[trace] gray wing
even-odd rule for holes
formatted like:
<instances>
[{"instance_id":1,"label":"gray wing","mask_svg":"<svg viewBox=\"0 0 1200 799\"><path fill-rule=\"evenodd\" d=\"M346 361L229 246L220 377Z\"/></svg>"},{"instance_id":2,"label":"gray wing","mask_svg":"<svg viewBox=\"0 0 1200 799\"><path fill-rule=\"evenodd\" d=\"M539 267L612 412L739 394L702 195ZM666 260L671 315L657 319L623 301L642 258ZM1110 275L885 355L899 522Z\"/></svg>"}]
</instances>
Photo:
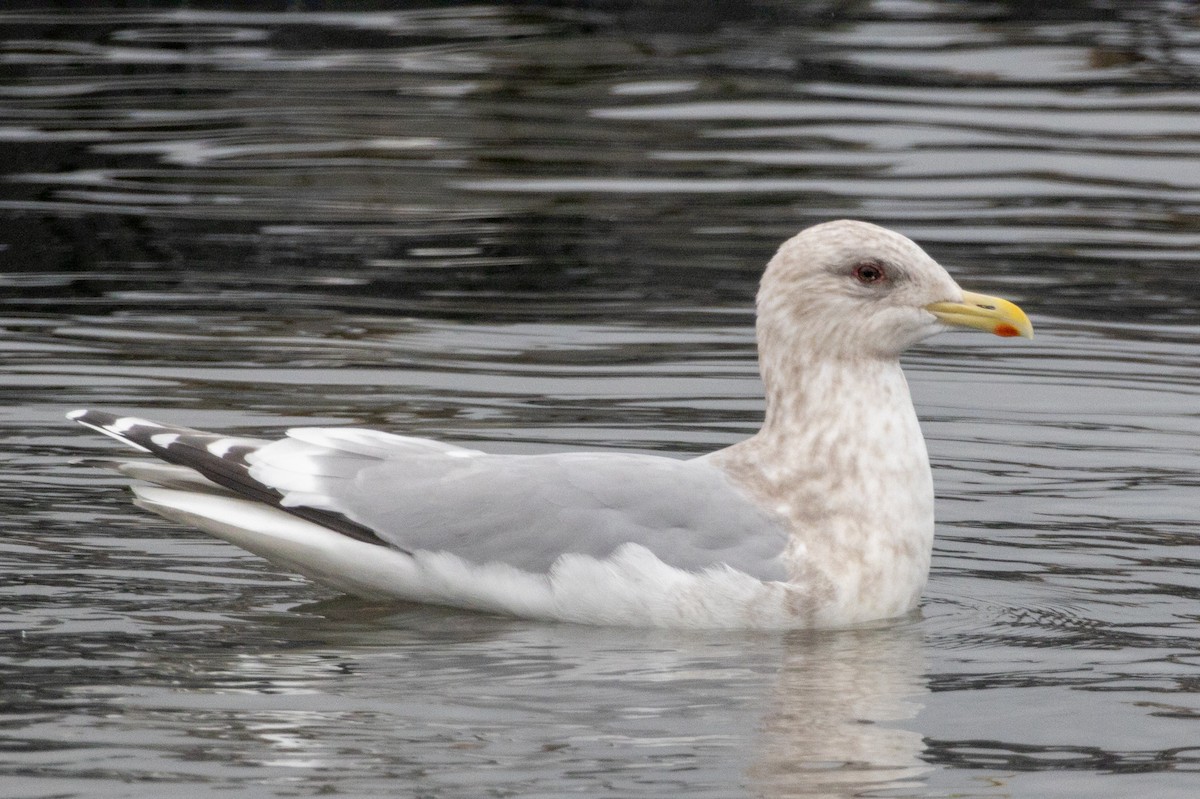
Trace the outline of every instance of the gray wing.
<instances>
[{"instance_id":1,"label":"gray wing","mask_svg":"<svg viewBox=\"0 0 1200 799\"><path fill-rule=\"evenodd\" d=\"M502 562L527 571L546 572L562 554L575 553L604 559L624 543L641 544L670 566L693 571L724 564L764 580L787 579L780 557L788 539L783 523L774 513L757 505L719 469L704 461L612 453L572 453L541 455L491 455L425 440L352 429L304 428L247 456L251 477L281 495L283 508L335 512L374 532L381 539L406 551L445 551L477 563Z\"/></svg>"}]
</instances>

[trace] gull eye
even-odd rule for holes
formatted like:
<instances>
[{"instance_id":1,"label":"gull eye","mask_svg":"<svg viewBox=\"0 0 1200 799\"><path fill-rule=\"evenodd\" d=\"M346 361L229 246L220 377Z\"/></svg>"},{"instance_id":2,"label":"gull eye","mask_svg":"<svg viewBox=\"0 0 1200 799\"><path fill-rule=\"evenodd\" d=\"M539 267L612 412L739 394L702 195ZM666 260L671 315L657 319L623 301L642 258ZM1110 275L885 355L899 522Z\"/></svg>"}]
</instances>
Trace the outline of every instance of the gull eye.
<instances>
[{"instance_id":1,"label":"gull eye","mask_svg":"<svg viewBox=\"0 0 1200 799\"><path fill-rule=\"evenodd\" d=\"M855 266L852 272L853 277L859 282L863 284L873 284L882 282L887 279L887 274L885 268L881 264L874 262L863 262Z\"/></svg>"}]
</instances>

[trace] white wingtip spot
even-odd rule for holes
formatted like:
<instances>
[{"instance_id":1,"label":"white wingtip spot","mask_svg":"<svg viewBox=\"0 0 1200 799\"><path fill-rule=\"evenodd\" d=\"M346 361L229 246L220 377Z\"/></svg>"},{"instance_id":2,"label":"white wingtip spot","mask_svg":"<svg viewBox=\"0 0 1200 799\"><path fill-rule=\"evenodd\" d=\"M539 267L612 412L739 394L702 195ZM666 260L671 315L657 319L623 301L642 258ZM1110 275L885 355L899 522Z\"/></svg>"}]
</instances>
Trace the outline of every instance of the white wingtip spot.
<instances>
[{"instance_id":1,"label":"white wingtip spot","mask_svg":"<svg viewBox=\"0 0 1200 799\"><path fill-rule=\"evenodd\" d=\"M65 417L72 420L77 420L84 416L88 413L88 409L79 409L68 412Z\"/></svg>"},{"instance_id":2,"label":"white wingtip spot","mask_svg":"<svg viewBox=\"0 0 1200 799\"><path fill-rule=\"evenodd\" d=\"M123 433L135 427L163 428L161 424L136 417L122 417L111 424L110 429L117 433Z\"/></svg>"},{"instance_id":3,"label":"white wingtip spot","mask_svg":"<svg viewBox=\"0 0 1200 799\"><path fill-rule=\"evenodd\" d=\"M219 458L225 458L231 450L240 446L255 446L258 442L250 439L234 437L225 437L212 442L206 446L206 450L211 454Z\"/></svg>"},{"instance_id":4,"label":"white wingtip spot","mask_svg":"<svg viewBox=\"0 0 1200 799\"><path fill-rule=\"evenodd\" d=\"M107 427L94 424L84 421L79 422L92 430L115 439L132 448L141 452L151 452L147 448L130 440L123 435L112 430Z\"/></svg>"},{"instance_id":5,"label":"white wingtip spot","mask_svg":"<svg viewBox=\"0 0 1200 799\"><path fill-rule=\"evenodd\" d=\"M176 433L164 433L160 434L157 434L150 437L151 442L160 447L167 448L176 442L180 437L180 435Z\"/></svg>"}]
</instances>

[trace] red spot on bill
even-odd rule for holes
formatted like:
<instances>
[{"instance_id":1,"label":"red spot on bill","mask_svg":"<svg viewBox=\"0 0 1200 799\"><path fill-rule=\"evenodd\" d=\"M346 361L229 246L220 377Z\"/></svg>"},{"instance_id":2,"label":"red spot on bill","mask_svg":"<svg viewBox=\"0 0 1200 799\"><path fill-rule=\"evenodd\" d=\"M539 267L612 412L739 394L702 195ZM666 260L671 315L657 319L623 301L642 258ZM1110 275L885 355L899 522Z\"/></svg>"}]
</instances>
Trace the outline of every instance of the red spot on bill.
<instances>
[{"instance_id":1,"label":"red spot on bill","mask_svg":"<svg viewBox=\"0 0 1200 799\"><path fill-rule=\"evenodd\" d=\"M1011 325L1007 324L999 324L993 329L993 333L998 336L1005 337L1015 337L1020 335L1019 331Z\"/></svg>"}]
</instances>

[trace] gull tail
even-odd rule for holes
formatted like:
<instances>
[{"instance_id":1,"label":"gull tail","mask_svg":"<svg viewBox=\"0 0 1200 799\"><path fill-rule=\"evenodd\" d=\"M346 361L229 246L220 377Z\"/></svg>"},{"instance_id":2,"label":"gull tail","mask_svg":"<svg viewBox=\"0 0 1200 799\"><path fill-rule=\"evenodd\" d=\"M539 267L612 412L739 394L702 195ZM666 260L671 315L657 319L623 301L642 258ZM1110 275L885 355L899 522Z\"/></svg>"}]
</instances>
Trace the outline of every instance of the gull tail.
<instances>
[{"instance_id":1,"label":"gull tail","mask_svg":"<svg viewBox=\"0 0 1200 799\"><path fill-rule=\"evenodd\" d=\"M388 547L371 529L352 521L339 513L308 507L283 507L281 493L251 477L249 459L256 450L272 442L261 439L227 436L130 417L90 410L76 410L66 416L91 429L113 438L138 451L158 457L167 464L128 460L118 466L119 470L131 477L161 484L164 479L180 487L210 492L214 489L224 489L233 496L262 503L329 529L344 536L367 543ZM166 464L182 468L168 469Z\"/></svg>"},{"instance_id":2,"label":"gull tail","mask_svg":"<svg viewBox=\"0 0 1200 799\"><path fill-rule=\"evenodd\" d=\"M277 565L345 592L369 598L397 598L397 588L416 567L410 554L385 544L372 531L337 514L312 508L281 508L279 494L250 477L247 457L268 441L230 437L133 418L90 410L73 412L67 417L141 452L162 458L165 462L136 459L103 461L138 482L131 486L138 506L173 521L196 527L260 556Z\"/></svg>"},{"instance_id":3,"label":"gull tail","mask_svg":"<svg viewBox=\"0 0 1200 799\"><path fill-rule=\"evenodd\" d=\"M133 486L136 505L170 520L198 528L264 558L274 564L346 593L370 599L396 599L398 586L415 581L415 564L410 556L398 550L353 539L274 507L227 494L215 494L151 485Z\"/></svg>"}]
</instances>

